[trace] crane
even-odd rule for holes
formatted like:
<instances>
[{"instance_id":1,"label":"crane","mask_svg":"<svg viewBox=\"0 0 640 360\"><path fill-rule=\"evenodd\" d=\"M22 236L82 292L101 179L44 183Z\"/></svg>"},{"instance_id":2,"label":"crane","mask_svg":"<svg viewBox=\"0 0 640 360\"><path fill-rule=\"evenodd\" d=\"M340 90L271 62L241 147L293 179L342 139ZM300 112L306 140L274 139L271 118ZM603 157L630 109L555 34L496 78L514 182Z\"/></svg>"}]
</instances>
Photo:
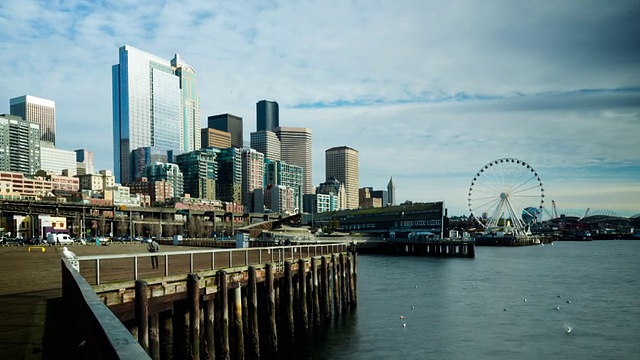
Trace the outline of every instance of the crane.
<instances>
[{"instance_id":1,"label":"crane","mask_svg":"<svg viewBox=\"0 0 640 360\"><path fill-rule=\"evenodd\" d=\"M589 213L590 209L591 208L587 208L584 214L579 220L581 220L587 217Z\"/></svg>"},{"instance_id":2,"label":"crane","mask_svg":"<svg viewBox=\"0 0 640 360\"><path fill-rule=\"evenodd\" d=\"M554 218L558 218L558 216L555 200L552 200L552 209Z\"/></svg>"}]
</instances>

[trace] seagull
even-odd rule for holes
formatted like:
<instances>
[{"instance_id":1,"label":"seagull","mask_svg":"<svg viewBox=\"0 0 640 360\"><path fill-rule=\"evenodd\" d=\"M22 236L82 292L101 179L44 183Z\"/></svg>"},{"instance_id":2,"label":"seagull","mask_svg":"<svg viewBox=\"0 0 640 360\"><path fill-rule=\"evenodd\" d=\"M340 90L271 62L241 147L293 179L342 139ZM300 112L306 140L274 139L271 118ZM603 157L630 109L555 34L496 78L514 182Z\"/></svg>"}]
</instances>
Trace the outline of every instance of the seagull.
<instances>
[{"instance_id":1,"label":"seagull","mask_svg":"<svg viewBox=\"0 0 640 360\"><path fill-rule=\"evenodd\" d=\"M555 310L560 310L560 307L556 307Z\"/></svg>"},{"instance_id":2,"label":"seagull","mask_svg":"<svg viewBox=\"0 0 640 360\"><path fill-rule=\"evenodd\" d=\"M503 311L508 311L508 309L506 308L504 308Z\"/></svg>"},{"instance_id":3,"label":"seagull","mask_svg":"<svg viewBox=\"0 0 640 360\"><path fill-rule=\"evenodd\" d=\"M416 307L412 305L411 307L413 311L415 308Z\"/></svg>"},{"instance_id":4,"label":"seagull","mask_svg":"<svg viewBox=\"0 0 640 360\"><path fill-rule=\"evenodd\" d=\"M572 302L569 300L568 300L565 302L569 304Z\"/></svg>"},{"instance_id":5,"label":"seagull","mask_svg":"<svg viewBox=\"0 0 640 360\"><path fill-rule=\"evenodd\" d=\"M400 319L404 319L404 315L403 317L401 314Z\"/></svg>"},{"instance_id":6,"label":"seagull","mask_svg":"<svg viewBox=\"0 0 640 360\"><path fill-rule=\"evenodd\" d=\"M76 254L75 253L71 251L65 246L63 249L63 256L68 259L74 259L76 258Z\"/></svg>"},{"instance_id":7,"label":"seagull","mask_svg":"<svg viewBox=\"0 0 640 360\"><path fill-rule=\"evenodd\" d=\"M406 323L403 323L403 327L406 327Z\"/></svg>"},{"instance_id":8,"label":"seagull","mask_svg":"<svg viewBox=\"0 0 640 360\"><path fill-rule=\"evenodd\" d=\"M524 300L525 304L527 301L527 299L525 297Z\"/></svg>"}]
</instances>

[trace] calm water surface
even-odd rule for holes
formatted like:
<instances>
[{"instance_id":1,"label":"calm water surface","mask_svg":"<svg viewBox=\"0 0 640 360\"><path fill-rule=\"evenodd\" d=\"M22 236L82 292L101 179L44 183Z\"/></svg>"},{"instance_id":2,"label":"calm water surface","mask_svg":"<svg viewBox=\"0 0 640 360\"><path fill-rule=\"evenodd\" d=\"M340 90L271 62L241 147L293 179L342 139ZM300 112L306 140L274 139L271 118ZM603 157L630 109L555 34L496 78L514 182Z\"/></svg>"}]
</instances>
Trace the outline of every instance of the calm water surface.
<instances>
[{"instance_id":1,"label":"calm water surface","mask_svg":"<svg viewBox=\"0 0 640 360\"><path fill-rule=\"evenodd\" d=\"M594 241L590 242L557 242L553 245L512 248L478 247L475 259L440 259L423 257L359 256L358 309L335 325L331 332L321 336L303 351L308 359L633 359L640 359L640 241Z\"/></svg>"}]
</instances>

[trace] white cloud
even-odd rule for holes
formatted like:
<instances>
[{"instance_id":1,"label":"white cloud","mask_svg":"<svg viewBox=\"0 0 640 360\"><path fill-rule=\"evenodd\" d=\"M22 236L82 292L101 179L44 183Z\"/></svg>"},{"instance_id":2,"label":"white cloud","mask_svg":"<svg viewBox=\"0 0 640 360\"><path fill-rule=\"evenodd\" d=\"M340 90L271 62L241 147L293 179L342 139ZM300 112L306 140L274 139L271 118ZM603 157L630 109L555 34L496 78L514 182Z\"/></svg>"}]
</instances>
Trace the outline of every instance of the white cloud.
<instances>
[{"instance_id":1,"label":"white cloud","mask_svg":"<svg viewBox=\"0 0 640 360\"><path fill-rule=\"evenodd\" d=\"M453 215L466 212L466 192L473 174L484 164L496 158L513 157L527 161L539 171L551 196L573 207L607 207L626 213L640 212L637 187L640 170L637 133L640 128L640 44L640 8L635 1L538 2L384 1L268 2L183 2L127 1L96 3L87 1L46 2L9 0L0 4L1 51L5 57L5 71L0 79L0 99L5 99L5 110L11 97L28 94L56 100L60 148L87 148L95 152L98 168L112 168L111 101L111 66L117 62L118 48L126 43L170 60L176 52L197 71L203 118L226 111L245 118L245 139L255 128L255 103L263 98L279 101L282 125L310 127L314 135L314 183L324 181L324 149L343 144L360 150L361 186L385 187L391 175L398 186L398 198L422 201L445 199Z\"/></svg>"}]
</instances>

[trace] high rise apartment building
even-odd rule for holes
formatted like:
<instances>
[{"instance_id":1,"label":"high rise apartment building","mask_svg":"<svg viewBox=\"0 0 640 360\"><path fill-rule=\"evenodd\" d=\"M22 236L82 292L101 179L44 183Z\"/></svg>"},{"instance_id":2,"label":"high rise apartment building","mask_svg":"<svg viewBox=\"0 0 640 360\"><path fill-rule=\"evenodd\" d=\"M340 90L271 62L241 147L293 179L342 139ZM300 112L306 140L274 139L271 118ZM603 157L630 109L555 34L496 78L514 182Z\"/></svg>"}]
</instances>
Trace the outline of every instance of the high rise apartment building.
<instances>
[{"instance_id":1,"label":"high rise apartment building","mask_svg":"<svg viewBox=\"0 0 640 360\"><path fill-rule=\"evenodd\" d=\"M243 173L242 172L242 150L234 147L227 147L229 148L222 149L218 155L218 179L216 183L216 195L218 200L238 204L242 204L243 197L242 192Z\"/></svg>"},{"instance_id":2,"label":"high rise apartment building","mask_svg":"<svg viewBox=\"0 0 640 360\"><path fill-rule=\"evenodd\" d=\"M263 130L255 132L250 133L250 147L264 154L265 158L271 160L276 161L281 160L281 145L280 141L275 133L271 131Z\"/></svg>"},{"instance_id":3,"label":"high rise apartment building","mask_svg":"<svg viewBox=\"0 0 640 360\"><path fill-rule=\"evenodd\" d=\"M23 119L29 122L38 124L40 128L40 140L50 142L55 145L56 135L55 103L54 101L27 95L22 96L10 99L10 115L20 116Z\"/></svg>"},{"instance_id":4,"label":"high rise apartment building","mask_svg":"<svg viewBox=\"0 0 640 360\"><path fill-rule=\"evenodd\" d=\"M303 196L302 192L304 173L303 168L299 166L288 164L282 161L274 161L267 159L265 161L265 180L264 182L265 186L272 185L284 186L293 189L293 198L294 208L290 210L293 212L301 212L303 204Z\"/></svg>"},{"instance_id":5,"label":"high rise apartment building","mask_svg":"<svg viewBox=\"0 0 640 360\"><path fill-rule=\"evenodd\" d=\"M254 190L258 190L262 191L264 187L264 155L256 150L248 148L242 149L242 183L243 205L251 211L262 212L262 209L255 209L253 198Z\"/></svg>"},{"instance_id":6,"label":"high rise apartment building","mask_svg":"<svg viewBox=\"0 0 640 360\"><path fill-rule=\"evenodd\" d=\"M0 171L6 171L17 172L29 175L35 174L41 167L40 139L41 135L40 126L36 123L29 122L18 116L4 115L0 115L0 156Z\"/></svg>"},{"instance_id":7,"label":"high rise apartment building","mask_svg":"<svg viewBox=\"0 0 640 360\"><path fill-rule=\"evenodd\" d=\"M344 184L346 193L346 209L357 209L359 206L359 155L357 150L346 146L340 146L331 148L325 151L325 173L328 180L331 176Z\"/></svg>"},{"instance_id":8,"label":"high rise apartment building","mask_svg":"<svg viewBox=\"0 0 640 360\"><path fill-rule=\"evenodd\" d=\"M274 131L275 128L279 127L279 106L277 102L265 100L260 100L256 105L257 131L267 130L268 131Z\"/></svg>"},{"instance_id":9,"label":"high rise apartment building","mask_svg":"<svg viewBox=\"0 0 640 360\"><path fill-rule=\"evenodd\" d=\"M200 146L199 98L195 86L195 71L181 61L177 55L170 61L126 45L119 49L119 63L112 66L113 120L114 154L114 171L118 182L127 183L134 180L134 173L131 158L131 150L143 147L151 147L163 150L192 151Z\"/></svg>"},{"instance_id":10,"label":"high rise apartment building","mask_svg":"<svg viewBox=\"0 0 640 360\"><path fill-rule=\"evenodd\" d=\"M243 118L230 114L226 113L208 117L207 123L207 127L209 128L227 132L231 134L231 146L238 148L243 148Z\"/></svg>"},{"instance_id":11,"label":"high rise apartment building","mask_svg":"<svg viewBox=\"0 0 640 360\"><path fill-rule=\"evenodd\" d=\"M217 156L220 150L208 148L210 149L201 149L177 155L175 161L182 172L184 180L184 193L189 195L194 198L199 198L212 200L216 200L216 183L218 171Z\"/></svg>"},{"instance_id":12,"label":"high rise apartment building","mask_svg":"<svg viewBox=\"0 0 640 360\"><path fill-rule=\"evenodd\" d=\"M184 193L184 178L182 172L177 164L169 163L156 162L146 166L144 174L147 179L152 182L157 181L165 181L170 184L172 193L170 194L172 198L182 197Z\"/></svg>"},{"instance_id":13,"label":"high rise apartment building","mask_svg":"<svg viewBox=\"0 0 640 360\"><path fill-rule=\"evenodd\" d=\"M294 127L278 127L273 130L280 141L281 147L281 160L289 164L302 167L304 172L303 177L303 194L311 194L315 193L314 187L312 183L312 133L311 129Z\"/></svg>"}]
</instances>

